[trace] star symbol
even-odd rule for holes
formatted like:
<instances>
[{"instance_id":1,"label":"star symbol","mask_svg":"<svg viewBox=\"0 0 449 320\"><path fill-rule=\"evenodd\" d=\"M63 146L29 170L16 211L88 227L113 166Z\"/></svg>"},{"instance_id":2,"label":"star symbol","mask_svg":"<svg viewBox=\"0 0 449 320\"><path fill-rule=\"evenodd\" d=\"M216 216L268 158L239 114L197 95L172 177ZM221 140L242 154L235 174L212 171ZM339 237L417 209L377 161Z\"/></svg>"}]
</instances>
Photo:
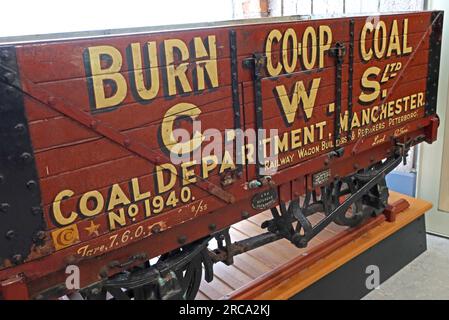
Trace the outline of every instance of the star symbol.
<instances>
[{"instance_id":1,"label":"star symbol","mask_svg":"<svg viewBox=\"0 0 449 320\"><path fill-rule=\"evenodd\" d=\"M99 236L99 232L98 230L100 226L99 223L97 226L91 219L90 224L90 226L85 228L84 229L89 233L88 236L92 236L94 233L97 236Z\"/></svg>"}]
</instances>

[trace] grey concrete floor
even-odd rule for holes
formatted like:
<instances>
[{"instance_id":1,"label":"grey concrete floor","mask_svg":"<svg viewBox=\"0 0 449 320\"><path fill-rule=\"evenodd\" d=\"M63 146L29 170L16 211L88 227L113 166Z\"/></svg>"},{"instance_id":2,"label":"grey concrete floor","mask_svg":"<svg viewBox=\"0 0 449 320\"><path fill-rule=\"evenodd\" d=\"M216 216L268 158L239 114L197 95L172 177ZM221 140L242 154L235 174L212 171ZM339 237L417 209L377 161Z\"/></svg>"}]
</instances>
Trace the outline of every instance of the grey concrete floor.
<instances>
[{"instance_id":1,"label":"grey concrete floor","mask_svg":"<svg viewBox=\"0 0 449 320\"><path fill-rule=\"evenodd\" d=\"M449 240L444 238L429 235L427 236L428 244L428 250L410 264L389 279L376 290L367 295L363 300L416 300L420 299L427 300L431 299L436 300L449 300Z\"/></svg>"}]
</instances>

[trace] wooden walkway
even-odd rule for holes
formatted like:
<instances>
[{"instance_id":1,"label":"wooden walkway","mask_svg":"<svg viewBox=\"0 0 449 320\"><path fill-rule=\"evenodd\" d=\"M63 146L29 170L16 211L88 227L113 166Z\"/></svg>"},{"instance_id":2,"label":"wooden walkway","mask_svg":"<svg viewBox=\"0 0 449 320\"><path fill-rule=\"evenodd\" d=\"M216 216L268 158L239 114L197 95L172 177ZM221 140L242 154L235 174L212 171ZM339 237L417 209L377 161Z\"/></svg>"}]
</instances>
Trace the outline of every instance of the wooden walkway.
<instances>
[{"instance_id":1,"label":"wooden walkway","mask_svg":"<svg viewBox=\"0 0 449 320\"><path fill-rule=\"evenodd\" d=\"M197 296L197 300L214 300L221 299L266 273L284 264L294 258L305 254L317 245L333 237L346 228L332 224L309 243L308 249L299 249L286 240L281 240L238 256L234 257L234 265L228 266L220 262L214 266L214 280L210 283L203 281ZM231 228L230 233L232 241L237 241L266 232L259 227L264 221L272 219L271 213L267 211L235 225ZM309 219L314 223L322 219L322 215L317 214Z\"/></svg>"}]
</instances>

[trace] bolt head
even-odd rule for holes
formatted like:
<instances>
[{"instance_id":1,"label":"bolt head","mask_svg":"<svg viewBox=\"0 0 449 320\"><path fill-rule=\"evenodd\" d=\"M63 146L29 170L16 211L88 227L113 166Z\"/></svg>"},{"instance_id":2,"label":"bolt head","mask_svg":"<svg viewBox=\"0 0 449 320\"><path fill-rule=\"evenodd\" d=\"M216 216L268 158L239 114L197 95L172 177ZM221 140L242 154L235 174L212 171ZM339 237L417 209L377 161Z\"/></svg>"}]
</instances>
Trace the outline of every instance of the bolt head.
<instances>
[{"instance_id":1,"label":"bolt head","mask_svg":"<svg viewBox=\"0 0 449 320\"><path fill-rule=\"evenodd\" d=\"M106 268L103 268L100 272L99 274L101 278L106 279L104 278L108 278L108 272Z\"/></svg>"},{"instance_id":2,"label":"bolt head","mask_svg":"<svg viewBox=\"0 0 449 320\"><path fill-rule=\"evenodd\" d=\"M14 88L10 86L8 86L5 88L5 92L7 96L15 96L16 92Z\"/></svg>"},{"instance_id":3,"label":"bolt head","mask_svg":"<svg viewBox=\"0 0 449 320\"><path fill-rule=\"evenodd\" d=\"M38 231L36 234L36 238L39 240L45 240L46 236L46 233L43 231Z\"/></svg>"},{"instance_id":4,"label":"bolt head","mask_svg":"<svg viewBox=\"0 0 449 320\"><path fill-rule=\"evenodd\" d=\"M34 215L41 215L43 212L42 208L38 207L32 207L31 209L31 213Z\"/></svg>"},{"instance_id":5,"label":"bolt head","mask_svg":"<svg viewBox=\"0 0 449 320\"><path fill-rule=\"evenodd\" d=\"M250 216L249 212L245 211L243 211L241 216L242 216L243 219L248 219Z\"/></svg>"},{"instance_id":6,"label":"bolt head","mask_svg":"<svg viewBox=\"0 0 449 320\"><path fill-rule=\"evenodd\" d=\"M100 288L94 288L91 290L91 294L93 295L97 295L100 294L101 290Z\"/></svg>"},{"instance_id":7,"label":"bolt head","mask_svg":"<svg viewBox=\"0 0 449 320\"><path fill-rule=\"evenodd\" d=\"M5 81L9 84L13 84L13 83L15 79L15 75L13 73L9 72L5 73L3 77L4 77Z\"/></svg>"},{"instance_id":8,"label":"bolt head","mask_svg":"<svg viewBox=\"0 0 449 320\"><path fill-rule=\"evenodd\" d=\"M11 57L10 51L9 53L7 50L3 50L0 52L0 56L1 60L6 61L8 61Z\"/></svg>"},{"instance_id":9,"label":"bolt head","mask_svg":"<svg viewBox=\"0 0 449 320\"><path fill-rule=\"evenodd\" d=\"M12 240L16 235L15 231L13 230L9 230L8 232L7 230L6 237L8 240Z\"/></svg>"},{"instance_id":10,"label":"bolt head","mask_svg":"<svg viewBox=\"0 0 449 320\"><path fill-rule=\"evenodd\" d=\"M5 213L7 213L10 208L10 204L6 203L2 203L1 205L0 203L0 212Z\"/></svg>"},{"instance_id":11,"label":"bolt head","mask_svg":"<svg viewBox=\"0 0 449 320\"><path fill-rule=\"evenodd\" d=\"M19 264L23 262L23 258L22 255L18 254L17 254L13 256L12 259L13 263L15 264Z\"/></svg>"},{"instance_id":12,"label":"bolt head","mask_svg":"<svg viewBox=\"0 0 449 320\"><path fill-rule=\"evenodd\" d=\"M187 241L187 237L185 236L182 236L178 237L178 243L182 245L186 243Z\"/></svg>"},{"instance_id":13,"label":"bolt head","mask_svg":"<svg viewBox=\"0 0 449 320\"><path fill-rule=\"evenodd\" d=\"M27 152L23 153L20 157L23 162L28 163L32 160L32 155L29 153L25 153Z\"/></svg>"},{"instance_id":14,"label":"bolt head","mask_svg":"<svg viewBox=\"0 0 449 320\"><path fill-rule=\"evenodd\" d=\"M17 132L21 133L25 132L25 125L21 123L17 124L14 128Z\"/></svg>"},{"instance_id":15,"label":"bolt head","mask_svg":"<svg viewBox=\"0 0 449 320\"><path fill-rule=\"evenodd\" d=\"M90 126L91 128L96 129L98 125L98 122L96 120L92 120L94 121L91 121Z\"/></svg>"},{"instance_id":16,"label":"bolt head","mask_svg":"<svg viewBox=\"0 0 449 320\"><path fill-rule=\"evenodd\" d=\"M33 180L31 180L27 182L27 188L30 190L32 190L36 188L37 186L37 182Z\"/></svg>"},{"instance_id":17,"label":"bolt head","mask_svg":"<svg viewBox=\"0 0 449 320\"><path fill-rule=\"evenodd\" d=\"M151 228L151 231L153 234L157 234L161 232L161 228L160 225L157 224L155 225Z\"/></svg>"}]
</instances>

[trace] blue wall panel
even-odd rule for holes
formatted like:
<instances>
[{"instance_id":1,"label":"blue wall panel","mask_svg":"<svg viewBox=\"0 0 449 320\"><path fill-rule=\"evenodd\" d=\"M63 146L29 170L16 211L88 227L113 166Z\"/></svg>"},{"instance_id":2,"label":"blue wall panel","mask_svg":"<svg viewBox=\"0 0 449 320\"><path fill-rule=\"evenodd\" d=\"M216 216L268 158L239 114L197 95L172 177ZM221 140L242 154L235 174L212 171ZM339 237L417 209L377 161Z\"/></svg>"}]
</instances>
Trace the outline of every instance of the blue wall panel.
<instances>
[{"instance_id":1,"label":"blue wall panel","mask_svg":"<svg viewBox=\"0 0 449 320\"><path fill-rule=\"evenodd\" d=\"M393 172L386 176L387 186L392 190L415 198L416 190L416 173L406 173L397 171L393 171Z\"/></svg>"}]
</instances>

